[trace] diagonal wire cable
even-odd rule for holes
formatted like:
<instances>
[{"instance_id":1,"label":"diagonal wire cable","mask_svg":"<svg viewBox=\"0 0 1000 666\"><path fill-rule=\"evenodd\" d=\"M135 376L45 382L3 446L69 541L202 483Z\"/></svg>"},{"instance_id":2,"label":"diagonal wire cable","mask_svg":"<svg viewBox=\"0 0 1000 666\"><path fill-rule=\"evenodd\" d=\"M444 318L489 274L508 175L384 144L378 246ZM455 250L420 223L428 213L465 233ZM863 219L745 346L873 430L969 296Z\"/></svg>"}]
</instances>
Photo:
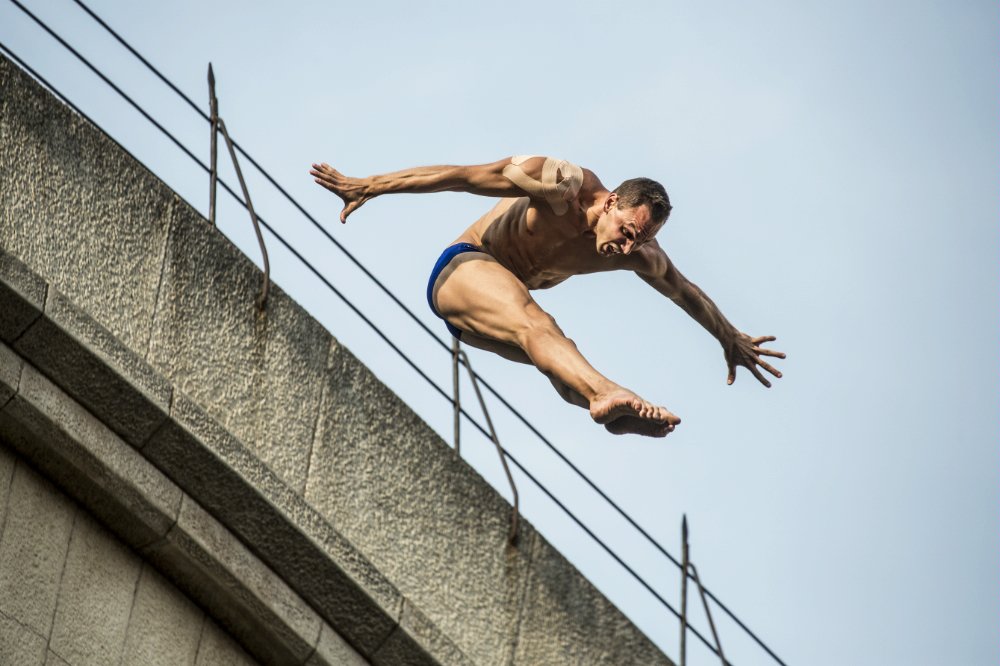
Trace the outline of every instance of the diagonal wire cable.
<instances>
[{"instance_id":1,"label":"diagonal wire cable","mask_svg":"<svg viewBox=\"0 0 1000 666\"><path fill-rule=\"evenodd\" d=\"M486 380L476 373L477 377L489 391L551 450L655 548L676 566L681 567L680 563L655 539L543 435ZM234 145L247 160L332 243L339 249L419 326L450 354L447 345L336 239L307 211L251 156L234 140ZM98 23L177 95L184 99L192 109L206 120L211 120L195 103L105 22L80 0L73 1ZM10 0L78 58L86 64L105 82L128 101L148 120L165 134L186 154L200 164L197 158L147 113L130 100L127 95L88 62L60 37L16 0ZM706 587L704 592L764 650L781 665L786 665L767 645ZM382 338L451 403L451 398L406 357L384 334ZM377 329L372 323L317 272L312 270L367 323ZM309 267L309 264L268 226L268 230ZM483 427L463 411L464 416L488 437ZM242 201L226 186L228 191L243 205ZM526 470L518 464L519 468L527 474ZM632 571L619 560L634 575ZM536 480L528 475L537 484Z\"/></svg>"}]
</instances>

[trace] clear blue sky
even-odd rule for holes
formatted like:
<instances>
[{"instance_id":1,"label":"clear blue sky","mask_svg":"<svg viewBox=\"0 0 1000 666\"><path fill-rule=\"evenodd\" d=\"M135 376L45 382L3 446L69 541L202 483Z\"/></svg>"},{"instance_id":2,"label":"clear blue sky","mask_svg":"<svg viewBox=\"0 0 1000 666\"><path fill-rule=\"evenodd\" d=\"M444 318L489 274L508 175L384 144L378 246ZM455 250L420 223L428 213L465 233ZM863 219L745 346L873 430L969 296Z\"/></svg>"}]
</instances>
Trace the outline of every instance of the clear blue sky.
<instances>
[{"instance_id":1,"label":"clear blue sky","mask_svg":"<svg viewBox=\"0 0 1000 666\"><path fill-rule=\"evenodd\" d=\"M719 345L681 311L631 275L588 276L536 295L599 370L681 415L684 424L664 442L612 437L558 398L538 372L473 353L474 365L675 554L682 513L691 520L693 556L706 583L791 665L998 664L998 272L998 7L993 2L632 2L606 3L212 2L132 3L92 0L89 4L190 95L204 102L206 63L214 62L222 113L233 135L410 306L444 335L422 299L426 276L438 253L491 203L469 195L400 196L372 201L340 227L338 201L311 183L307 166L322 159L353 176L433 163L479 163L518 153L553 154L592 168L608 185L642 174L663 181L676 207L659 240L676 263L744 332L777 335L785 378L767 391L744 372L730 388ZM207 210L207 181L202 172L6 1L0 0L0 37L201 211ZM450 441L450 407L272 241L274 278ZM208 155L208 128L68 0L34 1L27 3L200 154ZM449 357L394 309L258 177L250 177L254 202L444 386L450 386ZM523 513L673 658L677 655L677 623L520 477ZM531 435L495 407L500 439L673 602L678 598L678 575L574 480ZM720 621L723 646L738 666L772 663L728 622ZM491 448L466 426L467 457L502 491L505 485ZM244 213L226 201L219 210L221 226L252 258L258 256ZM694 646L690 664L717 663Z\"/></svg>"}]
</instances>

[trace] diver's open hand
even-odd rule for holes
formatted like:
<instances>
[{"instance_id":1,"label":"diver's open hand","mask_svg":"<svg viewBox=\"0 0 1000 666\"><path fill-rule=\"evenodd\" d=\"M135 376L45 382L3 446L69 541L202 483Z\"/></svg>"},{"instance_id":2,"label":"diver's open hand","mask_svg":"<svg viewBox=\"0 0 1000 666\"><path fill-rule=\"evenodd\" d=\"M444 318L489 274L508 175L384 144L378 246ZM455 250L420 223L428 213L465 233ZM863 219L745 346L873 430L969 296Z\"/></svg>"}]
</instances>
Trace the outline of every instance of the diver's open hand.
<instances>
[{"instance_id":1,"label":"diver's open hand","mask_svg":"<svg viewBox=\"0 0 1000 666\"><path fill-rule=\"evenodd\" d=\"M744 333L739 333L729 344L724 346L725 356L729 372L727 382L730 385L734 383L736 376L736 366L743 366L749 369L752 373L764 386L769 388L771 384L763 375L757 367L759 366L777 378L781 378L783 374L759 357L766 356L783 359L786 357L784 353L763 348L760 345L766 342L771 342L777 339L773 336L763 336L752 338Z\"/></svg>"},{"instance_id":2,"label":"diver's open hand","mask_svg":"<svg viewBox=\"0 0 1000 666\"><path fill-rule=\"evenodd\" d=\"M315 182L339 196L345 204L340 216L340 222L346 223L346 217L372 197L371 192L366 179L353 178L345 176L327 164L313 164L309 173L315 178Z\"/></svg>"}]
</instances>

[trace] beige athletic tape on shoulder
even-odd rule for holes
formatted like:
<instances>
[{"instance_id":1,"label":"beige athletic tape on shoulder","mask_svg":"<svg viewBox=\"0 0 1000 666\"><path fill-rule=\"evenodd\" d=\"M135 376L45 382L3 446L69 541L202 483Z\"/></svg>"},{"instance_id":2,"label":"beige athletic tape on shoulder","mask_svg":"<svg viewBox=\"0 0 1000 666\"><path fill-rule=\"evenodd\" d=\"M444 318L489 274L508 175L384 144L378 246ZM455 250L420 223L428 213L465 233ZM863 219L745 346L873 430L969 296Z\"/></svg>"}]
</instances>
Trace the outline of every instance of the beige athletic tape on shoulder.
<instances>
[{"instance_id":1,"label":"beige athletic tape on shoulder","mask_svg":"<svg viewBox=\"0 0 1000 666\"><path fill-rule=\"evenodd\" d=\"M502 174L530 195L543 198L547 201L555 214L560 215L567 213L569 202L576 198L582 185L583 172L580 167L565 160L547 158L542 167L541 182L527 175L519 165L536 156L530 155L513 156L510 164L504 167Z\"/></svg>"}]
</instances>

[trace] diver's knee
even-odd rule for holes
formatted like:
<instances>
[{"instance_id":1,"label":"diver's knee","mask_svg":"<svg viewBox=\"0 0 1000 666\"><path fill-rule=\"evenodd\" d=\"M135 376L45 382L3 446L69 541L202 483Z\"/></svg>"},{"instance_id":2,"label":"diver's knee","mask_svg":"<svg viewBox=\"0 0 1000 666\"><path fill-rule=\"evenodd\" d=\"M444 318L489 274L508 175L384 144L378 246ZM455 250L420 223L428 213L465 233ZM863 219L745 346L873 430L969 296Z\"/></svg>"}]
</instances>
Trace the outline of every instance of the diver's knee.
<instances>
[{"instance_id":1,"label":"diver's knee","mask_svg":"<svg viewBox=\"0 0 1000 666\"><path fill-rule=\"evenodd\" d=\"M515 337L519 346L525 349L536 341L554 336L565 337L554 318L536 305L532 304L524 309L524 317L515 329Z\"/></svg>"}]
</instances>

